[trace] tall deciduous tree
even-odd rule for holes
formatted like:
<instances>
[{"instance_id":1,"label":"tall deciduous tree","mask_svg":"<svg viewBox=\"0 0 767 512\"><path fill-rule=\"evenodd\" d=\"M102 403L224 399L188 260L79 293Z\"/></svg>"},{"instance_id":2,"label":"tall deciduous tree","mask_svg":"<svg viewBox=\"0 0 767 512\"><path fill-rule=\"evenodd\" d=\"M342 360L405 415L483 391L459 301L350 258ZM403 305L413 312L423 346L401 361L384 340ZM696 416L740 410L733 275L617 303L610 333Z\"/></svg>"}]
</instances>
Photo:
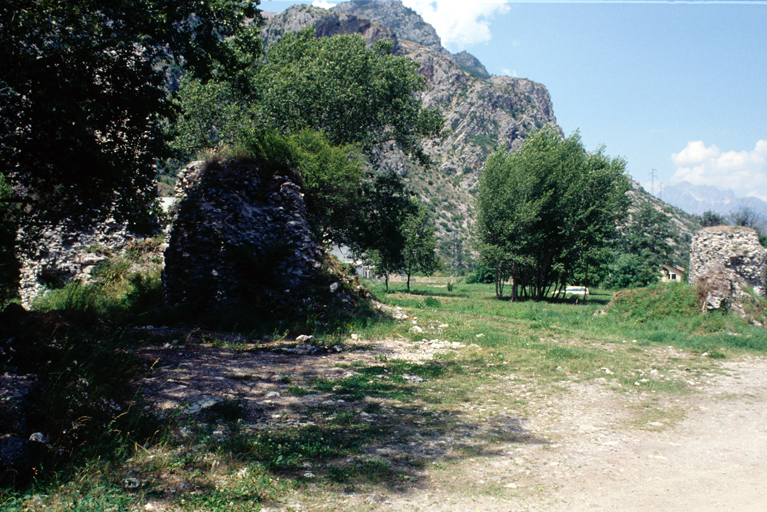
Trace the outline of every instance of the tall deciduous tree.
<instances>
[{"instance_id":1,"label":"tall deciduous tree","mask_svg":"<svg viewBox=\"0 0 767 512\"><path fill-rule=\"evenodd\" d=\"M102 218L109 215L138 224L145 220L154 196L154 159L164 153L162 121L173 114L166 94L168 66L181 63L201 76L209 76L213 59L225 63L228 51L220 39L241 30L243 15L255 16L257 1L213 0L117 0L108 2L93 0L4 0L0 5L0 149L0 169L14 186L15 200L25 202L27 217L53 223L65 218Z\"/></svg>"},{"instance_id":2,"label":"tall deciduous tree","mask_svg":"<svg viewBox=\"0 0 767 512\"><path fill-rule=\"evenodd\" d=\"M607 157L601 148L593 153L586 153L577 132L564 139L557 132L547 129L530 136L518 152L495 152L488 161L480 181L478 236L481 255L486 263L496 268L496 291L500 299L505 276L512 276L512 299L525 294L536 300L544 299L552 290L562 290L578 265L594 251L616 235L616 222L625 215L628 203L625 193L629 187L624 160Z\"/></svg>"},{"instance_id":3,"label":"tall deciduous tree","mask_svg":"<svg viewBox=\"0 0 767 512\"><path fill-rule=\"evenodd\" d=\"M417 93L425 89L425 79L417 72L419 65L407 58L392 55L392 42L383 39L367 49L365 40L359 34L316 38L314 28L310 27L297 33L286 34L268 50L265 63L256 74L254 90L261 94L256 105L258 119L264 123L290 132L306 128L323 131L332 143L355 143L372 158L375 154L375 148L382 143L397 143L405 153L424 161L428 160L420 144L421 136L434 137L440 133L445 120L434 110L423 109Z\"/></svg>"},{"instance_id":4,"label":"tall deciduous tree","mask_svg":"<svg viewBox=\"0 0 767 512\"><path fill-rule=\"evenodd\" d=\"M412 208L413 212L405 221L402 228L404 232L404 244L402 250L404 269L407 279L407 291L410 291L411 276L415 271L430 275L440 268L440 263L436 254L437 243L434 228L429 221L429 209L423 204L414 199Z\"/></svg>"},{"instance_id":5,"label":"tall deciduous tree","mask_svg":"<svg viewBox=\"0 0 767 512\"><path fill-rule=\"evenodd\" d=\"M411 199L411 195L398 175L394 173L379 173L367 179L362 188L363 195L358 213L350 225L351 232L349 238L350 244L355 252L364 256L366 261L374 267L376 275L384 277L387 291L390 274L403 271L405 264L403 252L406 241L404 226L408 218L415 214L417 209Z\"/></svg>"},{"instance_id":6,"label":"tall deciduous tree","mask_svg":"<svg viewBox=\"0 0 767 512\"><path fill-rule=\"evenodd\" d=\"M623 234L618 245L619 253L611 267L605 283L609 287L621 288L645 286L658 280L660 269L660 265L671 262L673 249L669 242L673 237L669 217L658 210L649 203L644 203L640 209L632 213L630 222L623 229Z\"/></svg>"}]
</instances>

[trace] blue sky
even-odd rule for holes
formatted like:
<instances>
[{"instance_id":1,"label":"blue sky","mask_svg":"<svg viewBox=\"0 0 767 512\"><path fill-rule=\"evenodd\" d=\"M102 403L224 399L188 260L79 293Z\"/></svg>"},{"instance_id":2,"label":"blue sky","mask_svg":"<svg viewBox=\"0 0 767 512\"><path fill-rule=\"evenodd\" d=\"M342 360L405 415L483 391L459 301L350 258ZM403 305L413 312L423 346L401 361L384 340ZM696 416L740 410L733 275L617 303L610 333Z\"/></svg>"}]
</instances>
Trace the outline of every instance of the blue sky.
<instances>
[{"instance_id":1,"label":"blue sky","mask_svg":"<svg viewBox=\"0 0 767 512\"><path fill-rule=\"evenodd\" d=\"M550 92L557 121L567 135L578 129L589 151L603 144L610 156L622 156L627 160L629 173L650 191L651 171L655 169L655 194L660 194L660 183L667 185L683 180L734 190L739 197L753 195L767 201L767 1L721 2L526 1L484 0L403 0L435 27L446 48L453 52L466 50L478 57L492 73L526 78L544 84ZM277 13L293 4L314 2L262 0L261 9Z\"/></svg>"}]
</instances>

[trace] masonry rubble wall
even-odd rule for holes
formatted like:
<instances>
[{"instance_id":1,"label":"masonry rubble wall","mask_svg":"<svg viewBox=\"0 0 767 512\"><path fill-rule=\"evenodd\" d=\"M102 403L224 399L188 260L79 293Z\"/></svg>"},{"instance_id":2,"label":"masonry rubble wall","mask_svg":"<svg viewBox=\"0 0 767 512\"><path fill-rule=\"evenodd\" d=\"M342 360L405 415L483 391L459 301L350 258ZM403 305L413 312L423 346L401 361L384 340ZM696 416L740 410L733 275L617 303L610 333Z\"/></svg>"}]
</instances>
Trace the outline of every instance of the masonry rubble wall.
<instances>
[{"instance_id":1,"label":"masonry rubble wall","mask_svg":"<svg viewBox=\"0 0 767 512\"><path fill-rule=\"evenodd\" d=\"M60 286L69 280L78 280L86 283L97 264L111 255L119 254L137 239L137 235L129 231L125 224L109 220L94 226L77 229L63 223L51 228L47 228L42 231L31 253L18 254L21 264L19 290L21 302L26 309L30 308L35 298L46 289Z\"/></svg>"},{"instance_id":2,"label":"masonry rubble wall","mask_svg":"<svg viewBox=\"0 0 767 512\"><path fill-rule=\"evenodd\" d=\"M757 295L765 296L765 280L767 276L767 250L760 245L758 234L753 230L748 228L725 226L703 228L694 235L691 246L689 284L705 289L706 295L704 309L716 309L745 293L743 289L750 286Z\"/></svg>"},{"instance_id":3,"label":"masonry rubble wall","mask_svg":"<svg viewBox=\"0 0 767 512\"><path fill-rule=\"evenodd\" d=\"M199 306L242 300L263 303L283 301L306 285L322 266L323 256L321 248L313 241L306 215L306 206L300 188L285 176L272 176L256 163L232 160L207 164L199 162L192 163L179 174L175 219L166 253L163 277L163 290L167 303L174 306L188 304Z\"/></svg>"}]
</instances>

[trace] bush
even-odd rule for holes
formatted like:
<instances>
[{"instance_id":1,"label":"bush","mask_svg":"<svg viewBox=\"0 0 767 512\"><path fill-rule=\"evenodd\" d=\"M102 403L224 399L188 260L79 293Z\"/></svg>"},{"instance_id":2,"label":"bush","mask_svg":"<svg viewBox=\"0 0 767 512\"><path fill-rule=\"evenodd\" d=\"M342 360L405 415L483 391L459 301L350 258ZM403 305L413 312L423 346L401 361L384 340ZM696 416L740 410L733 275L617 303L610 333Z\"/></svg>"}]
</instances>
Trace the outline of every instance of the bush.
<instances>
[{"instance_id":1,"label":"bush","mask_svg":"<svg viewBox=\"0 0 767 512\"><path fill-rule=\"evenodd\" d=\"M481 264L477 264L474 272L469 275L466 280L466 284L487 284L494 283L494 273L492 268L486 266Z\"/></svg>"},{"instance_id":2,"label":"bush","mask_svg":"<svg viewBox=\"0 0 767 512\"><path fill-rule=\"evenodd\" d=\"M91 282L69 281L63 288L51 290L38 296L33 302L33 309L44 311L72 309L103 316L122 325L135 321L136 317L157 308L162 301L161 286L161 270L155 266L143 271L132 270L133 261L123 256L117 256L100 261L91 273L92 278Z\"/></svg>"}]
</instances>

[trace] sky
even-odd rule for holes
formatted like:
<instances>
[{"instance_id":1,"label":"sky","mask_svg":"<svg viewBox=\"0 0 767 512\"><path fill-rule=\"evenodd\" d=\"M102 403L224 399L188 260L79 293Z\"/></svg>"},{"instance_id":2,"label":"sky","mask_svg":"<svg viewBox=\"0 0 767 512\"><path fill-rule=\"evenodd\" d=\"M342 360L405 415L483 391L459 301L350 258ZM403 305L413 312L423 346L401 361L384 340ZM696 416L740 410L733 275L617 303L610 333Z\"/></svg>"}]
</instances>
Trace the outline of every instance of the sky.
<instances>
[{"instance_id":1,"label":"sky","mask_svg":"<svg viewBox=\"0 0 767 512\"><path fill-rule=\"evenodd\" d=\"M721 1L619 1L403 0L435 27L445 47L453 53L466 50L480 59L490 73L530 79L548 87L557 121L567 136L578 129L587 151L604 146L607 155L625 157L629 174L651 192L662 198L662 187L683 181L733 190L738 197L754 196L767 201L767 0ZM261 10L279 12L298 2L326 7L336 4L327 0L261 0Z\"/></svg>"}]
</instances>

